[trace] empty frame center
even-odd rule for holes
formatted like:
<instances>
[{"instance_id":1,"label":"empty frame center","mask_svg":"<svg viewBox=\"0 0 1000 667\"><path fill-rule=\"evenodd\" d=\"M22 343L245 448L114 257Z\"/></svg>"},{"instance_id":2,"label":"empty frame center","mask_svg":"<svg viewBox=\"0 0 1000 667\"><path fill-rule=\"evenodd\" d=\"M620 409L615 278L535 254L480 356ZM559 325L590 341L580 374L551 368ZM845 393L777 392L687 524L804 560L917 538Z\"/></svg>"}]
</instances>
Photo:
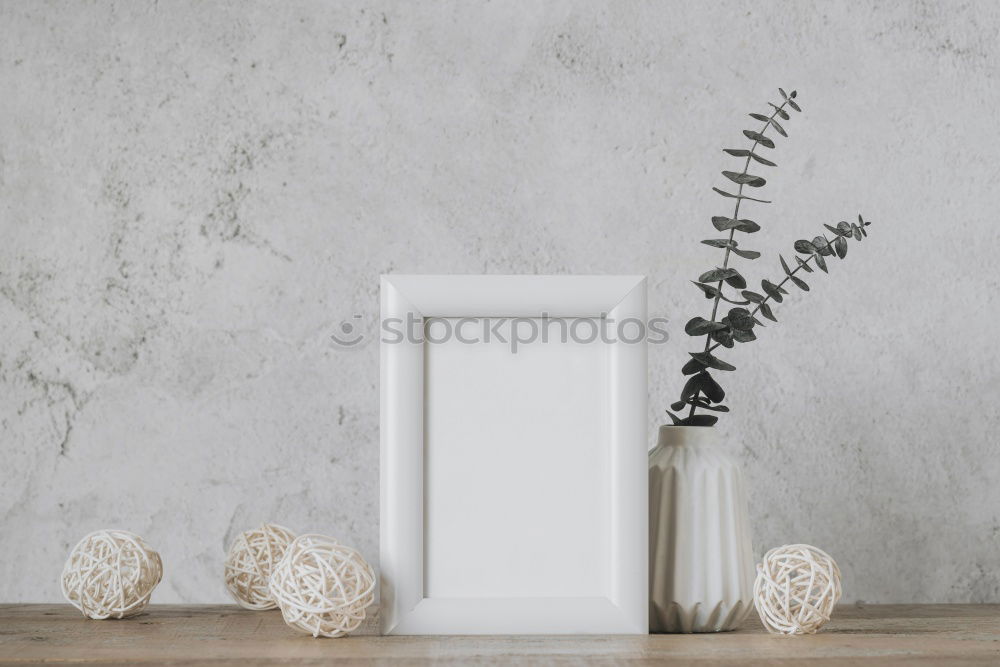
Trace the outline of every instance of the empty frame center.
<instances>
[{"instance_id":1,"label":"empty frame center","mask_svg":"<svg viewBox=\"0 0 1000 667\"><path fill-rule=\"evenodd\" d=\"M607 482L610 451L608 428L608 345L600 341L586 342L590 327L602 325L599 318L577 323L577 335L563 336L572 320L531 320L540 337L512 347L511 340L530 335L530 322L464 317L463 336L456 338L458 319L429 320L425 327L424 548L424 594L425 598L604 597L608 594L610 495ZM548 325L552 334L542 343L539 328Z\"/></svg>"}]
</instances>

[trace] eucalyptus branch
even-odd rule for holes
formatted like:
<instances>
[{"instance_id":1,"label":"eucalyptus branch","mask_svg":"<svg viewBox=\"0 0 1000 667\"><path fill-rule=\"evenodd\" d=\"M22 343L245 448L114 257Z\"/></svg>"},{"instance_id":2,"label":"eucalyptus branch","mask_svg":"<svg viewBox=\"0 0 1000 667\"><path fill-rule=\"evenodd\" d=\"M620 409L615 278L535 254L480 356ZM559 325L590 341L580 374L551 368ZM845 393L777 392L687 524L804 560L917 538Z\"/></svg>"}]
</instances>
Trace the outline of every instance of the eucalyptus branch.
<instances>
[{"instance_id":1,"label":"eucalyptus branch","mask_svg":"<svg viewBox=\"0 0 1000 667\"><path fill-rule=\"evenodd\" d=\"M777 119L789 120L788 107L800 113L795 90L790 95L778 88L784 101L779 105L768 103L773 110L769 115L750 113L751 117L764 123L760 131L744 130L743 134L754 142L749 149L723 149L727 154L746 158L741 172L722 171L723 175L738 186L735 194L713 187L720 196L735 199L732 217L713 216L712 223L718 231L729 231L727 238L703 240L704 244L725 249L722 266L705 272L694 283L712 303L710 320L695 316L685 325L685 332L693 337L706 336L705 344L701 351L689 353L691 357L681 371L688 377L680 396L667 413L677 425L709 426L717 422L718 416L696 413L699 409L726 413L730 409L721 403L726 394L709 370L732 371L735 367L712 354L718 347L732 348L736 344L756 340L754 327L763 324L757 319L758 315L777 322L771 307L772 302L781 303L787 291L784 286L789 282L806 291L809 285L798 275L800 271L812 272L815 265L827 273L826 257L845 258L847 251L847 240L852 237L859 241L868 234L864 228L870 224L860 216L857 224L841 222L836 226L824 225L834 236L833 242L824 235L815 237L812 241L800 240L794 243L795 252L807 257L795 256L797 268L791 269L783 256L778 256L786 276L777 285L765 279L761 283L763 294L748 290L745 278L729 264L733 254L751 260L760 257L759 252L739 248L734 232L754 233L761 228L755 221L739 218L743 200L770 203L744 194L744 187L762 187L766 182L764 178L749 173L751 160L773 168L776 164L756 153L759 147L774 148L774 141L765 134L772 128L783 137L789 136ZM734 305L723 318L717 319L722 300ZM726 295L726 286L739 291L742 300ZM691 409L683 419L670 410L681 411L686 405ZM750 311L743 307L755 304Z\"/></svg>"},{"instance_id":2,"label":"eucalyptus branch","mask_svg":"<svg viewBox=\"0 0 1000 667\"><path fill-rule=\"evenodd\" d=\"M812 242L804 240L797 241L795 245L796 249L802 248L803 255L808 252L809 256L804 260L796 256L797 267L790 271L786 261L779 255L780 261L786 277L776 284L761 281L771 285L771 289L765 288L766 296L747 291L742 292L749 301L757 304L748 314L754 324L761 324L756 318L758 312L772 321L778 322L767 302L773 299L779 303L788 292L782 288L790 280L803 291L809 291L808 283L794 276L801 270L812 272L808 264L814 260L824 272L828 272L823 255L830 255L843 259L847 252L846 240L852 237L859 242L868 235L864 227L872 225L859 214L857 223L849 224L842 220L837 227L826 225L837 237L832 244L824 235L815 238ZM705 351L710 352L721 346L721 342L716 342ZM824 248L829 252L824 252Z\"/></svg>"},{"instance_id":3,"label":"eucalyptus branch","mask_svg":"<svg viewBox=\"0 0 1000 667\"><path fill-rule=\"evenodd\" d=\"M735 199L732 217L712 217L713 226L719 231L729 231L728 238L706 240L702 243L725 249L722 266L701 275L695 284L704 292L705 296L713 300L710 319L695 318L688 322L685 331L692 336L706 336L702 354L709 354L713 339L718 340L719 332L728 328L725 322L716 321L720 302L724 300L735 305L745 305L750 302L731 299L725 295L724 283L736 289L742 289L748 286L743 276L729 265L732 253L751 260L760 257L760 252L739 249L734 232L754 233L761 228L756 222L738 217L744 199L766 204L770 201L744 195L744 187L761 187L767 182L764 178L749 173L751 160L772 168L777 164L757 154L758 147L773 149L776 143L766 133L772 128L782 136L787 137L787 133L777 119L789 120L790 116L784 107L789 106L797 111L802 111L794 99L798 94L793 90L790 96L778 88L784 101L779 105L769 103L773 110L769 115L750 113L751 117L764 123L759 131L744 130L743 134L753 142L749 149L722 149L729 155L746 158L741 172L722 171L723 175L738 186L735 194L713 187L714 191L723 197ZM688 381L682 394L682 400L670 407L678 410L686 404L690 405L688 416L683 420L668 412L675 423L711 425L716 417L695 415L697 407L726 411L725 406L710 406L722 400L724 393L705 368L701 368L696 377Z\"/></svg>"},{"instance_id":4,"label":"eucalyptus branch","mask_svg":"<svg viewBox=\"0 0 1000 667\"><path fill-rule=\"evenodd\" d=\"M766 138L764 135L777 114L781 111L787 103L787 99L780 107L776 107L761 129L757 134L759 138L755 139L746 157L741 176L747 176L751 158L759 144L761 138ZM744 198L763 203L771 203L763 200L744 197L742 193L746 182L739 182L736 197L732 219L738 220L740 207ZM733 246L734 235L737 228L731 227L729 231L728 242L725 248L722 268L727 269ZM714 298L710 321L715 320L722 293L723 280L719 279L717 286L718 293ZM706 334L706 351L711 341ZM692 415L696 406L692 405Z\"/></svg>"}]
</instances>

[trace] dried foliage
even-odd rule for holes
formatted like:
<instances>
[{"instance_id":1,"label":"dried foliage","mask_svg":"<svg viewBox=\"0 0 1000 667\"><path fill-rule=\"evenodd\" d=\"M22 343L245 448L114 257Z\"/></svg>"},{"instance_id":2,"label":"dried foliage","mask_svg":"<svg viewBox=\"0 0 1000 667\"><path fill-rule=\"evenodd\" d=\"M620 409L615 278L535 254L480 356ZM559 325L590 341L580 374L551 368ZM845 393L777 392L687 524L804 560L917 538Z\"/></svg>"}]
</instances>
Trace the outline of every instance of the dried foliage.
<instances>
[{"instance_id":1,"label":"dried foliage","mask_svg":"<svg viewBox=\"0 0 1000 667\"><path fill-rule=\"evenodd\" d=\"M761 148L773 149L775 144L768 131L787 138L784 122L790 120L789 108L800 113L796 90L787 95L780 87L781 105L770 103L771 114L750 113L752 118L764 124L759 130L744 130L743 134L752 142L749 149L723 149L725 153L745 160L741 172L722 171L722 175L731 182L730 190L712 189L722 196L734 201L732 215L712 217L712 224L718 232L728 232L728 237L707 239L701 243L724 250L722 265L702 273L694 284L712 303L710 318L694 317L686 323L685 332L692 337L706 337L702 351L690 353L691 358L681 370L688 377L679 398L667 412L675 425L710 426L716 423L718 416L697 411L728 412L729 408L722 403L725 392L710 371L734 371L735 367L712 353L719 347L732 348L738 343L747 343L757 339L755 328L764 326L758 316L777 322L771 303L781 303L788 293L784 286L789 283L806 292L810 288L798 273L814 271L813 265L828 273L827 259L843 259L847 253L849 239L860 241L867 236L866 227L871 224L859 215L857 223L840 222L835 225L824 225L834 238L821 235L809 240L798 240L794 244L796 266L792 269L783 256L779 256L784 278L777 283L762 279L760 292L749 290L747 281L741 273L729 265L732 254L751 261L760 257L760 253L740 247L735 237L736 231L751 235L762 228L756 221L739 217L744 201L771 203L743 193L745 188L759 188L767 183L764 177L749 173L750 164L776 167L776 163L760 155ZM733 306L720 318L720 305L722 301ZM676 414L688 409L686 417Z\"/></svg>"}]
</instances>

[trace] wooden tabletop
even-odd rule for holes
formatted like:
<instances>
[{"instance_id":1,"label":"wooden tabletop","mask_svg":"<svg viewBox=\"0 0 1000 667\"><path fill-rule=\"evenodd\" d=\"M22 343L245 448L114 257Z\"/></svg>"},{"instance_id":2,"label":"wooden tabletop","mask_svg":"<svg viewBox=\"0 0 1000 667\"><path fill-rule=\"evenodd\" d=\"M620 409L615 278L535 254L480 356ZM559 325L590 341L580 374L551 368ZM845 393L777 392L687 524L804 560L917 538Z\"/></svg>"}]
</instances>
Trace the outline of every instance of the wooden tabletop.
<instances>
[{"instance_id":1,"label":"wooden tabletop","mask_svg":"<svg viewBox=\"0 0 1000 667\"><path fill-rule=\"evenodd\" d=\"M317 639L294 632L283 624L279 611L251 612L232 606L151 606L144 614L127 620L91 621L68 605L0 605L0 663L50 662L212 664L280 663L315 664L343 661L355 663L400 662L407 664L449 663L466 664L598 664L649 663L677 665L694 664L800 664L807 660L825 664L945 665L1000 664L1000 605L861 605L840 607L827 627L816 636L782 637L765 634L754 616L740 632L694 635L605 636L374 637L374 623L367 623L362 633L339 639Z\"/></svg>"}]
</instances>

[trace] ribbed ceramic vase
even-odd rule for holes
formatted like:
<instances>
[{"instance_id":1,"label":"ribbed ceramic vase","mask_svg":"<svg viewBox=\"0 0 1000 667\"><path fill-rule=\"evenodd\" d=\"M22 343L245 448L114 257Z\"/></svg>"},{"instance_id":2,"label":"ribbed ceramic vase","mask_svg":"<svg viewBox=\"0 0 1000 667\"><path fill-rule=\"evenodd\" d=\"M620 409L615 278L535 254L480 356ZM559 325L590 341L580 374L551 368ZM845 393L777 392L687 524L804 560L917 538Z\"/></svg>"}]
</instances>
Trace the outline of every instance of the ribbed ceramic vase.
<instances>
[{"instance_id":1,"label":"ribbed ceramic vase","mask_svg":"<svg viewBox=\"0 0 1000 667\"><path fill-rule=\"evenodd\" d=\"M754 568L744 480L738 464L718 447L716 429L709 427L660 426L657 446L649 453L650 589L650 628L652 632L671 633L711 632L734 630L744 621L753 604L752 592Z\"/></svg>"}]
</instances>

